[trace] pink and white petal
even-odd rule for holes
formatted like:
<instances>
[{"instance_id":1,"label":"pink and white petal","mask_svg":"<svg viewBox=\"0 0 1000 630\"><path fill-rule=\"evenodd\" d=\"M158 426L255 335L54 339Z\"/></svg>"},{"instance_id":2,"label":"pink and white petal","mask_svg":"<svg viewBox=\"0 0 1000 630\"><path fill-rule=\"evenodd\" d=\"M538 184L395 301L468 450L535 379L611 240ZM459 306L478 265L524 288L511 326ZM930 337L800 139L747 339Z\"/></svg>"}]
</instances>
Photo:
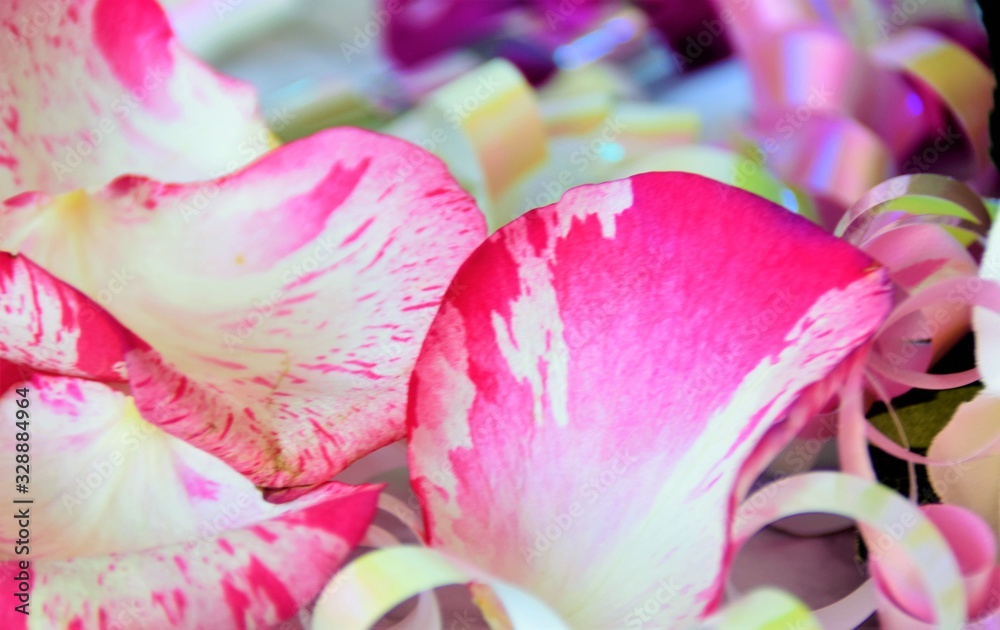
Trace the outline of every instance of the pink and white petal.
<instances>
[{"instance_id":1,"label":"pink and white petal","mask_svg":"<svg viewBox=\"0 0 1000 630\"><path fill-rule=\"evenodd\" d=\"M168 434L140 417L131 398L102 383L69 377L35 375L20 385L27 390L28 432L30 436L30 485L32 524L31 560L60 560L75 557L131 552L193 539L211 537L224 530L238 527L286 512L291 504L276 506L267 502L248 479L212 456ZM13 552L19 529L14 519L0 520L0 559L18 559ZM0 460L14 472L18 431L13 427L0 435ZM14 422L20 396L11 389L0 398L0 414Z\"/></svg>"},{"instance_id":2,"label":"pink and white petal","mask_svg":"<svg viewBox=\"0 0 1000 630\"><path fill-rule=\"evenodd\" d=\"M0 48L0 170L0 201L23 191L59 192L104 184L123 173L155 176L170 181L206 180L239 167L273 146L273 138L258 111L252 87L217 73L180 47L161 7L153 0L67 0L42 4L28 0L10 0L0 4L0 31L5 42Z\"/></svg>"},{"instance_id":3,"label":"pink and white petal","mask_svg":"<svg viewBox=\"0 0 1000 630\"><path fill-rule=\"evenodd\" d=\"M32 609L30 599L30 592L33 582L33 569L27 560L11 560L7 561L0 561L0 588L5 593L9 594L9 604L0 608L0 626L6 630L26 630L28 626L29 616ZM27 562L22 568L21 562Z\"/></svg>"},{"instance_id":4,"label":"pink and white petal","mask_svg":"<svg viewBox=\"0 0 1000 630\"><path fill-rule=\"evenodd\" d=\"M777 425L809 386L828 378L844 378L837 366L862 349L890 311L891 295L886 274L864 254L769 201L700 176L681 173L650 173L625 180L573 189L557 204L528 213L490 237L462 267L453 283L465 290L447 296L432 326L414 372L409 411L411 474L425 510L430 542L542 597L574 627L623 627L637 608L654 601L651 626L680 627L713 610L722 594L723 575L730 561L729 522L740 472L762 436ZM804 403L815 407L827 401L810 396ZM796 409L801 417L819 409Z\"/></svg>"},{"instance_id":5,"label":"pink and white petal","mask_svg":"<svg viewBox=\"0 0 1000 630\"><path fill-rule=\"evenodd\" d=\"M0 209L0 232L16 235L0 245L22 252L93 299L124 269L130 278L105 308L152 348L132 351L127 358L130 385L141 413L163 429L219 456L261 486L276 488L325 482L355 459L403 436L408 382L421 343L455 270L485 236L484 218L437 158L404 141L357 129L339 128L280 147L240 173L203 185L161 184L140 178L122 178L90 196L80 193ZM67 216L85 229L68 229Z\"/></svg>"},{"instance_id":6,"label":"pink and white petal","mask_svg":"<svg viewBox=\"0 0 1000 630\"><path fill-rule=\"evenodd\" d=\"M0 396L4 393L11 387L29 378L34 372L31 368L8 361L0 356Z\"/></svg>"},{"instance_id":7,"label":"pink and white petal","mask_svg":"<svg viewBox=\"0 0 1000 630\"><path fill-rule=\"evenodd\" d=\"M313 601L359 542L375 514L378 490L372 487L350 487L337 484L320 488L301 504L289 504L291 510L275 518L214 536L127 554L81 557L68 560L38 560L33 563L32 613L49 627L88 628L123 627L162 628L175 627L212 630L220 628L266 628L295 617L301 609Z\"/></svg>"},{"instance_id":8,"label":"pink and white petal","mask_svg":"<svg viewBox=\"0 0 1000 630\"><path fill-rule=\"evenodd\" d=\"M35 370L114 381L124 380L125 354L130 342L128 332L101 307L75 289L59 280L24 257L0 252L0 293L2 300L0 326L0 357Z\"/></svg>"}]
</instances>

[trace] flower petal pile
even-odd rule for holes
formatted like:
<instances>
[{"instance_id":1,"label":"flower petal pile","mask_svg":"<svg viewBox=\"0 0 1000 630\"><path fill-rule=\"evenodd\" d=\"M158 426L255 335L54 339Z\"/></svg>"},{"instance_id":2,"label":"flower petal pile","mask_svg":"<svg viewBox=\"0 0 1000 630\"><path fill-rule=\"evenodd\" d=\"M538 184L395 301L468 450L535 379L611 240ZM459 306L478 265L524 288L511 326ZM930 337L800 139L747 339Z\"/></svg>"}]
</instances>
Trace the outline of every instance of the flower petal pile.
<instances>
[{"instance_id":1,"label":"flower petal pile","mask_svg":"<svg viewBox=\"0 0 1000 630\"><path fill-rule=\"evenodd\" d=\"M0 246L27 256L95 300L120 271L130 275L128 286L105 305L108 311L149 345L127 354L130 383L141 413L150 415L166 400L172 413L158 421L166 430L216 454L264 487L322 484L356 458L403 436L407 382L421 341L453 271L483 237L484 217L438 162L430 157L419 173L386 187L387 180L421 151L405 142L359 130L336 128L279 148L243 171L204 184L172 185L134 177L123 178L92 194L71 193L3 207L0 226L7 237Z\"/></svg>"},{"instance_id":2,"label":"flower petal pile","mask_svg":"<svg viewBox=\"0 0 1000 630\"><path fill-rule=\"evenodd\" d=\"M202 180L244 165L273 146L274 140L258 110L252 87L219 74L178 46L162 9L153 1L77 0L43 5L19 0L0 6L0 23L7 43L0 52L0 194L0 202L17 195L22 202L32 198L31 192L63 193L82 187L104 185L125 172L155 175L178 181ZM0 250L0 280L4 302L0 356L36 369L103 379L121 379L124 375L125 332L100 307L122 288L118 279L92 301L28 260Z\"/></svg>"},{"instance_id":3,"label":"flower petal pile","mask_svg":"<svg viewBox=\"0 0 1000 630\"><path fill-rule=\"evenodd\" d=\"M406 386L420 343L454 270L485 234L484 218L439 162L408 143L356 129L332 130L281 148L259 114L251 87L218 74L179 47L161 7L151 1L77 0L53 4L5 3L0 20L11 45L0 50L0 200L1 410L25 426L0 438L4 466L24 465L31 536L21 557L15 550L26 526L8 518L0 529L3 588L29 599L33 615L56 627L99 627L136 622L143 627L266 627L299 616L363 537L374 515L378 487L336 485L329 478L355 458L404 434ZM308 486L309 492L284 492L280 507L266 502L256 486ZM23 627L28 617L4 606L0 626ZM419 173L388 186L392 172L419 162Z\"/></svg>"},{"instance_id":4,"label":"flower petal pile","mask_svg":"<svg viewBox=\"0 0 1000 630\"><path fill-rule=\"evenodd\" d=\"M5 589L17 589L13 579L21 570L18 562L30 558L32 612L53 627L105 627L109 624L200 628L262 626L287 620L312 599L362 537L374 513L379 488L371 486L349 487L334 484L281 507L266 503L251 482L214 457L164 433L141 418L130 398L101 383L74 378L37 376L16 386L27 389L33 437L31 443L32 503L15 505L29 516L31 540L15 545L22 524L10 517L0 523L0 537ZM5 469L15 470L15 433L9 430L0 436L0 451ZM0 398L0 412L13 419L22 398L13 387ZM0 615L4 628L21 628L27 618L5 605ZM30 555L14 553L21 544L30 548Z\"/></svg>"},{"instance_id":5,"label":"flower petal pile","mask_svg":"<svg viewBox=\"0 0 1000 630\"><path fill-rule=\"evenodd\" d=\"M266 487L321 484L360 455L402 437L407 380L423 335L454 269L481 239L485 229L479 211L440 163L409 144L359 130L338 128L273 151L252 168L197 184L164 184L130 175L90 194L75 191L61 196L26 192L5 202L0 221L0 249L31 260L6 264L33 269L32 262L87 296L88 300L71 289L35 283L21 270L9 290L32 336L80 337L79 323L65 331L40 323L55 318L65 323L96 301L143 341L130 351L125 341L104 344L95 376L120 375L128 362L132 392L142 413L150 416L165 401L172 401L169 417L156 414L166 429L216 454ZM80 185L94 187L125 171L182 180L210 178L211 169L231 169L243 163L226 153L250 141L271 137L245 100L246 87L218 76L177 47L160 8L149 1L121 7L105 0L71 4L53 31L66 33L65 23L77 24L90 48L80 51L45 33L23 41L29 52L12 59L26 66L7 89L37 94L39 110L53 117L55 100L91 103L91 109L55 123L15 112L3 146L14 153L11 183L53 194ZM98 157L72 173L73 181L57 182L40 170L87 135L86 121L116 113L116 90L145 93L117 131L91 146ZM60 72L89 72L86 94L67 76L60 95L37 83L40 59L57 65ZM212 134L211 149L194 160L183 159L197 134ZM141 70L162 66L163 82L140 87ZM89 347L116 336L103 329L84 340ZM17 342L4 355L17 362L26 354ZM403 181L393 176L416 163L421 170ZM10 23L30 8L16 4ZM45 303L25 299L42 289ZM150 156L149 161L131 161L131 155ZM219 233L230 234L220 248Z\"/></svg>"}]
</instances>

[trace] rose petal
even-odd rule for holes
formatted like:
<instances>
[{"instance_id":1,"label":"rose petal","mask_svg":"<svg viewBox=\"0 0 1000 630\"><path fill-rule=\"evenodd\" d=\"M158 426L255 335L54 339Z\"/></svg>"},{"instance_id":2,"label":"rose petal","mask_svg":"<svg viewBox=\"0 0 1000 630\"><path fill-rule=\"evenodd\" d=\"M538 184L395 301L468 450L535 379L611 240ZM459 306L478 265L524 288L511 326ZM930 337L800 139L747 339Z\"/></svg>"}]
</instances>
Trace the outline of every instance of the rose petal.
<instances>
[{"instance_id":1,"label":"rose petal","mask_svg":"<svg viewBox=\"0 0 1000 630\"><path fill-rule=\"evenodd\" d=\"M382 1L380 10L385 11L391 16L386 25L385 44L389 53L404 66L412 66L428 60L451 48L471 43L493 31L501 24L503 12L515 5L517 0L491 0L487 2L466 2L462 0L446 0L429 4L418 0L401 0L394 2Z\"/></svg>"},{"instance_id":2,"label":"rose petal","mask_svg":"<svg viewBox=\"0 0 1000 630\"><path fill-rule=\"evenodd\" d=\"M31 376L33 372L30 368L10 362L0 357L0 394L4 393L12 386L25 380Z\"/></svg>"},{"instance_id":3,"label":"rose petal","mask_svg":"<svg viewBox=\"0 0 1000 630\"><path fill-rule=\"evenodd\" d=\"M142 627L227 628L267 627L295 616L301 608L313 600L361 538L375 512L377 492L370 488L338 488L316 491L310 498L310 504L264 522L221 534L216 538L195 540L129 554L77 558L70 560L40 560L33 563L34 581L31 595L35 613L53 627L96 627L113 622L125 625L130 620L138 621Z\"/></svg>"},{"instance_id":4,"label":"rose petal","mask_svg":"<svg viewBox=\"0 0 1000 630\"><path fill-rule=\"evenodd\" d=\"M372 486L352 487L332 483L297 501L278 506L266 503L251 482L224 463L140 419L130 398L103 384L76 378L36 375L21 385L28 390L24 398L11 389L0 400L0 414L13 420L18 409L27 409L31 468L27 506L30 515L31 611L56 627L95 627L112 622L123 624L122 615L139 613L140 626L239 627L241 623L275 623L287 618L315 596L350 551L359 542L375 512L378 492ZM14 554L19 522L11 517L0 522L0 559L10 568L25 557ZM5 465L14 470L18 434L14 427L0 436L0 449ZM27 399L27 408L15 403Z\"/></svg>"},{"instance_id":5,"label":"rose petal","mask_svg":"<svg viewBox=\"0 0 1000 630\"><path fill-rule=\"evenodd\" d=\"M19 235L21 242L0 244L22 251L57 276L94 298L123 269L129 273L106 309L153 348L128 355L130 383L141 414L178 437L215 454L262 486L275 487L323 483L356 458L403 436L407 383L423 336L455 270L485 235L484 218L436 158L405 142L359 129L332 129L278 149L240 173L203 185L167 185L137 178L122 178L91 197L75 193L23 206L8 206L0 218L0 232ZM91 229L75 230L66 217L76 216Z\"/></svg>"},{"instance_id":6,"label":"rose petal","mask_svg":"<svg viewBox=\"0 0 1000 630\"><path fill-rule=\"evenodd\" d=\"M124 172L151 175L170 181L201 180L232 170L272 147L273 139L258 111L252 87L218 74L180 47L161 8L152 0L66 0L41 4L27 0L11 0L0 5L0 32L5 40L0 48L0 180L0 201L27 189L60 192L86 186L102 185Z\"/></svg>"},{"instance_id":7,"label":"rose petal","mask_svg":"<svg viewBox=\"0 0 1000 630\"><path fill-rule=\"evenodd\" d=\"M32 558L64 559L82 555L99 555L114 552L129 552L215 534L224 529L237 527L286 511L264 501L251 482L216 458L170 435L140 417L131 398L102 383L80 379L36 374L19 386L27 390L27 407L16 404L23 398L11 389L0 398L0 412L13 423L19 409L26 410L25 425L0 434L0 452L9 468L14 471L19 436L29 434L31 469L30 497L33 501ZM13 519L0 521L0 558L11 557L19 526ZM148 500L152 489L155 501Z\"/></svg>"},{"instance_id":8,"label":"rose petal","mask_svg":"<svg viewBox=\"0 0 1000 630\"><path fill-rule=\"evenodd\" d=\"M765 432L782 419L804 389L826 377L873 334L888 312L891 298L886 277L865 255L769 201L699 176L681 173L653 173L572 190L556 205L537 210L501 229L473 254L453 281L466 291L446 297L417 363L410 402L412 476L426 512L430 542L542 597L574 626L622 627L640 607L657 628L688 622L717 605L727 562L727 524L741 467Z\"/></svg>"},{"instance_id":9,"label":"rose petal","mask_svg":"<svg viewBox=\"0 0 1000 630\"><path fill-rule=\"evenodd\" d=\"M0 251L0 293L3 297L3 318L0 322L0 356L12 362L38 370L105 380L122 380L124 376L124 360L129 341L127 332L99 306L76 290L57 279L22 256L13 256ZM112 296L106 289L99 297Z\"/></svg>"}]
</instances>

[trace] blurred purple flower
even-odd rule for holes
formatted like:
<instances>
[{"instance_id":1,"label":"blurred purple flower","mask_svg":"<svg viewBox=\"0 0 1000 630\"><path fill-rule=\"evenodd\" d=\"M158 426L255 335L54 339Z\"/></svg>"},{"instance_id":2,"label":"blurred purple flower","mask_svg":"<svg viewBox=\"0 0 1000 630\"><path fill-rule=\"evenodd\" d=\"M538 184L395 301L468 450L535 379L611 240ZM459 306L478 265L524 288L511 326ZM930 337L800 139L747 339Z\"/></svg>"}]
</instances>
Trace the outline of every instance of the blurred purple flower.
<instances>
[{"instance_id":1,"label":"blurred purple flower","mask_svg":"<svg viewBox=\"0 0 1000 630\"><path fill-rule=\"evenodd\" d=\"M382 8L392 16L386 28L386 44L390 55L406 69L418 66L438 55L461 48L472 48L487 57L502 57L517 65L534 84L543 81L556 67L553 54L557 48L587 32L616 8L635 6L648 15L652 26L661 32L674 50L684 54L685 47L698 45L698 52L680 69L687 70L727 57L730 49L713 3L706 1L657 0L478 0L382 0Z\"/></svg>"}]
</instances>

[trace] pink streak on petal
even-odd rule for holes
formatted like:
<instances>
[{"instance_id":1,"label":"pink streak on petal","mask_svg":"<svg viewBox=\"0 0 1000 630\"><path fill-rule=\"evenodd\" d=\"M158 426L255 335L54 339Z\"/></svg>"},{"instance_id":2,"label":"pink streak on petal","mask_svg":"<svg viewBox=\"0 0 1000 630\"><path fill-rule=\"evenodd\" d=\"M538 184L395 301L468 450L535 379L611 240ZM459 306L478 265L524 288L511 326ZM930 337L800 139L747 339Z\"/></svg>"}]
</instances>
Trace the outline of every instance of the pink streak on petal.
<instances>
[{"instance_id":1,"label":"pink streak on petal","mask_svg":"<svg viewBox=\"0 0 1000 630\"><path fill-rule=\"evenodd\" d=\"M770 433L793 408L803 417L818 410L846 378L837 367L862 350L888 312L891 300L887 277L861 252L770 202L701 177L679 173L652 173L621 181L573 189L557 204L528 213L489 238L465 263L452 283L466 289L448 295L432 325L412 379L408 416L411 475L426 516L429 542L531 590L563 613L570 624L624 628L630 611L655 595L662 579L678 581L668 601L656 600L656 628L688 624L717 605L728 562L728 521L744 469L762 443L776 449L793 434Z\"/></svg>"},{"instance_id":2,"label":"pink streak on petal","mask_svg":"<svg viewBox=\"0 0 1000 630\"><path fill-rule=\"evenodd\" d=\"M59 280L23 256L14 256L0 251L0 294L4 295L0 309L0 357L34 369L106 380L122 380L125 352L131 344L131 335L100 306L77 290Z\"/></svg>"},{"instance_id":3,"label":"pink streak on petal","mask_svg":"<svg viewBox=\"0 0 1000 630\"><path fill-rule=\"evenodd\" d=\"M284 512L253 527L267 528L274 540L267 542L246 528L223 531L215 544L207 545L201 539L138 552L46 562L44 582L32 591L33 613L42 618L47 627L64 627L76 622L81 628L98 627L104 610L140 610L144 627L225 628L273 627L294 617L299 610L315 599L363 535L375 514L378 492L373 486L354 487L332 484L317 489L308 497L282 506Z\"/></svg>"},{"instance_id":4,"label":"pink streak on petal","mask_svg":"<svg viewBox=\"0 0 1000 630\"><path fill-rule=\"evenodd\" d=\"M145 90L144 83L151 68L157 68L165 74L171 71L173 62L169 47L173 39L173 34L162 8L154 3L131 0L99 0L94 8L94 36L97 44L115 74L126 88L133 91ZM140 43L129 36L133 33L143 33Z\"/></svg>"}]
</instances>

